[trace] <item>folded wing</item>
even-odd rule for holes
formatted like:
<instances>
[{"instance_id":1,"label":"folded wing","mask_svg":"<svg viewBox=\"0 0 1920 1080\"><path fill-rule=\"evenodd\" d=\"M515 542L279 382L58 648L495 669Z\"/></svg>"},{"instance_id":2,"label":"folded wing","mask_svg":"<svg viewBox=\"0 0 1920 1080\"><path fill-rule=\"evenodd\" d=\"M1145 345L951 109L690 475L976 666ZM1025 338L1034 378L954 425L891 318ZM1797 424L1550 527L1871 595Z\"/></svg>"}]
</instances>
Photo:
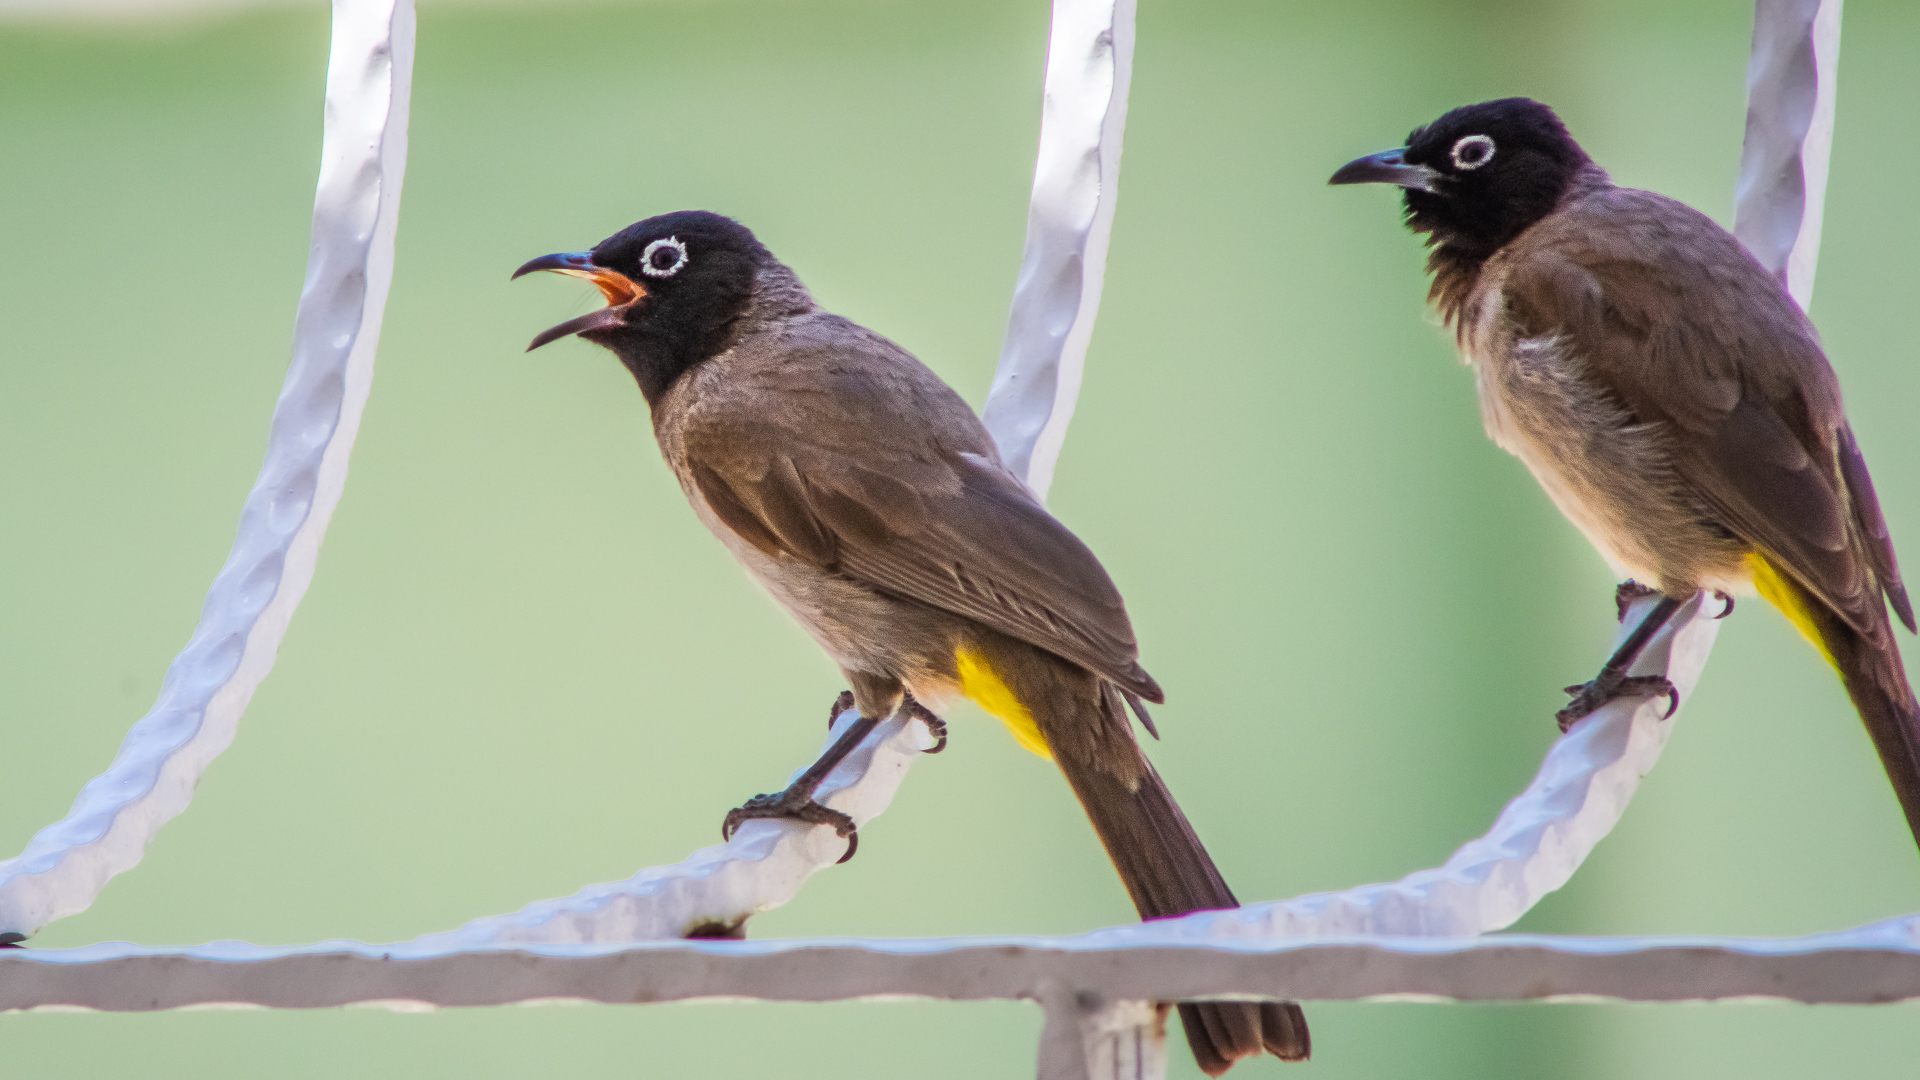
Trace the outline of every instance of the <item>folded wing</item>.
<instances>
[{"instance_id":1,"label":"folded wing","mask_svg":"<svg viewBox=\"0 0 1920 1080\"><path fill-rule=\"evenodd\" d=\"M810 367L804 379L785 379L779 371L764 373L755 394L705 402L681 432L688 474L720 520L761 550L971 619L1075 662L1152 702L1162 701L1161 689L1137 662L1138 649L1121 596L1091 550L1037 502L1027 488L1000 463L985 430L967 406L915 360L882 339L864 336L850 346L788 351L783 368ZM768 394L798 406L767 415Z\"/></svg>"},{"instance_id":2,"label":"folded wing","mask_svg":"<svg viewBox=\"0 0 1920 1080\"><path fill-rule=\"evenodd\" d=\"M1616 190L1614 211L1634 224L1612 236L1573 236L1534 249L1530 265L1515 270L1511 307L1528 332L1560 334L1596 385L1614 397L1639 422L1670 427L1675 480L1696 492L1729 530L1769 555L1864 636L1877 636L1883 595L1910 630L1914 619L1870 478L1842 411L1838 382L1808 321L1775 280L1709 218L1651 193Z\"/></svg>"}]
</instances>

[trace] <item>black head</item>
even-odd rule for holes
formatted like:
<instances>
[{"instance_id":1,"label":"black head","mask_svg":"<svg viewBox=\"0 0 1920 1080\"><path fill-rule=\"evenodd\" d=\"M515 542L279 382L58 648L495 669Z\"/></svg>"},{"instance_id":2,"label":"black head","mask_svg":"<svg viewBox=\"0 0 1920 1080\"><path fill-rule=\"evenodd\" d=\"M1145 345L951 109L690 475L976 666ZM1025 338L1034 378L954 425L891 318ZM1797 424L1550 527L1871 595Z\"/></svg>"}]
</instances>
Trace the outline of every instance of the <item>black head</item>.
<instances>
[{"instance_id":1,"label":"black head","mask_svg":"<svg viewBox=\"0 0 1920 1080\"><path fill-rule=\"evenodd\" d=\"M1343 167L1330 179L1330 184L1389 183L1404 187L1408 224L1417 232L1431 233L1431 242L1453 255L1483 260L1554 209L1579 173L1592 163L1551 108L1527 98L1509 98L1454 109L1428 125L1411 132L1406 147L1361 158Z\"/></svg>"},{"instance_id":2,"label":"black head","mask_svg":"<svg viewBox=\"0 0 1920 1080\"><path fill-rule=\"evenodd\" d=\"M577 335L611 349L634 375L651 404L688 369L726 348L733 324L750 302L758 272L773 258L748 229L727 217L703 211L683 211L646 219L607 238L589 252L562 253L534 259L515 271L514 278L541 269L589 279L601 290L609 306L542 332L529 346L529 351L563 337Z\"/></svg>"}]
</instances>

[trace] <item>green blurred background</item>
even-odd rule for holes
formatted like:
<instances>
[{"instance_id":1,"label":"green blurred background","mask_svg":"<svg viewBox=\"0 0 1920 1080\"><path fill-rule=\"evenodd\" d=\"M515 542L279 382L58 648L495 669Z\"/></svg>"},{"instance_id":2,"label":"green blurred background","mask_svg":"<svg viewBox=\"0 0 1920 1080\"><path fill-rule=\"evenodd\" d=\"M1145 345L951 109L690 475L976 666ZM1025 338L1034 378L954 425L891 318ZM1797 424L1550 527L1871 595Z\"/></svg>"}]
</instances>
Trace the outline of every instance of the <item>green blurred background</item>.
<instances>
[{"instance_id":1,"label":"green blurred background","mask_svg":"<svg viewBox=\"0 0 1920 1080\"><path fill-rule=\"evenodd\" d=\"M663 0L629 4L423 5L399 260L372 400L316 580L234 743L138 868L33 943L399 940L674 860L715 841L721 813L812 755L838 675L699 528L655 452L631 379L583 343L522 355L530 335L599 302L570 283L506 280L528 256L586 246L640 216L694 206L738 215L831 306L899 340L979 404L991 377L1022 242L1048 16L1044 1ZM1331 170L1458 103L1519 93L1550 101L1619 181L1671 193L1728 222L1743 119L1749 0L1142 2L1119 210L1102 315L1052 505L1100 554L1127 595L1150 668L1170 691L1155 757L1242 897L1263 900L1387 879L1440 862L1524 785L1553 737L1559 686L1588 675L1613 632L1609 574L1517 463L1483 439L1468 377L1423 306L1422 254L1385 191L1326 188ZM0 22L0 703L6 732L0 854L59 817L153 697L228 547L281 379L306 250L329 22L313 3L236 14L128 23ZM1834 678L1783 621L1755 601L1731 619L1670 749L1615 835L1519 928L1558 933L1810 934L1920 909L1920 865L1878 765ZM1030 1006L918 1004L0 1016L7 1075L160 1077L1016 1076L1030 1073L1040 1017ZM1130 920L1132 911L1058 774L969 710L947 755L922 764L853 860L749 927L754 936L1069 933ZM1316 1077L1884 1077L1920 1061L1920 1015L1913 1008L1337 1005L1313 1006ZM1920 373L1909 323L1916 281L1920 4L1855 0L1847 8L1830 197L1815 309L1903 553L1920 563ZM1282 1076L1270 1059L1234 1075Z\"/></svg>"}]
</instances>

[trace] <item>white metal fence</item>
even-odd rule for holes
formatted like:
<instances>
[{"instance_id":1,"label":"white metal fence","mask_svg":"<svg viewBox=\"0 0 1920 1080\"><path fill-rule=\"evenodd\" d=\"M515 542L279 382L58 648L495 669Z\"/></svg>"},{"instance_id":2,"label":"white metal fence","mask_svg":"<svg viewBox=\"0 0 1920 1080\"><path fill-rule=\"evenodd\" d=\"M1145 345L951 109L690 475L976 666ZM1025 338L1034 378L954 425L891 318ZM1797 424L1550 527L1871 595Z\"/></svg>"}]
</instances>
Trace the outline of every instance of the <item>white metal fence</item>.
<instances>
[{"instance_id":1,"label":"white metal fence","mask_svg":"<svg viewBox=\"0 0 1920 1080\"><path fill-rule=\"evenodd\" d=\"M401 945L340 942L272 949L232 942L174 950L117 945L0 955L0 1008L73 1007L137 1011L226 1002L297 1008L377 1001L423 1005L482 1005L551 998L640 1003L713 996L818 1001L905 994L947 999L1016 998L1041 1002L1049 1018L1039 1057L1043 1076L1155 1075L1165 1067L1161 1017L1145 1002L1227 995L1320 1000L1412 995L1457 1001L1590 997L1667 1001L1762 996L1812 1002L1878 1002L1920 997L1920 915L1839 934L1790 940L1492 937L1567 880L1616 822L1673 730L1662 701L1609 704L1554 745L1535 779L1481 838L1464 844L1445 865L1389 883L1065 938L892 941L683 942L676 939L700 924L729 924L784 903L844 850L831 832L780 821L747 822L731 841L672 865ZM259 479L247 499L235 548L210 590L199 629L171 668L155 709L135 725L108 771L88 784L71 812L0 867L0 939L19 939L89 905L108 879L135 866L159 826L185 809L199 775L228 743L310 580L367 394L392 263L404 157L414 24L410 0L336 0L311 261L297 319L294 354ZM1096 312L1115 201L1133 38L1133 0L1055 0L1026 252L986 417L1008 460L1044 495L1069 421ZM1840 0L1758 0L1736 231L1804 305L1811 293L1832 125ZM887 722L822 785L821 798L863 824L882 811L927 741L919 725ZM1713 605L1694 601L1645 652L1635 673L1665 673L1688 699L1714 641ZM1646 602L1629 612L1622 635L1646 612Z\"/></svg>"}]
</instances>

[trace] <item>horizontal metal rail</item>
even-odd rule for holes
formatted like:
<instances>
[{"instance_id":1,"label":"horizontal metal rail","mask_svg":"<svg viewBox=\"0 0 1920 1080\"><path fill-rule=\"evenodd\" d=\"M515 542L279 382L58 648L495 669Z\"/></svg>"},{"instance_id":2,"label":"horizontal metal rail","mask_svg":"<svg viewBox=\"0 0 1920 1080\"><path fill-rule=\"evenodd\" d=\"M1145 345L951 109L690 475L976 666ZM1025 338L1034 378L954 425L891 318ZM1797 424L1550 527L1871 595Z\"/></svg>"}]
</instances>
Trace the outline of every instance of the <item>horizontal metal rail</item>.
<instances>
[{"instance_id":1,"label":"horizontal metal rail","mask_svg":"<svg viewBox=\"0 0 1920 1080\"><path fill-rule=\"evenodd\" d=\"M1840 933L1801 938L1593 938L1503 935L1470 938L1228 939L1194 942L1147 925L1064 938L842 939L652 942L431 951L416 945L375 946L343 941L277 949L234 942L175 949L106 944L66 950L11 950L0 954L0 1009L71 1008L142 1011L225 1004L301 1009L381 1002L403 1007L489 1006L553 999L635 1004L722 997L811 1003L905 996L952 1000L1025 999L1090 988L1110 1002L1242 997L1315 1000L1415 999L1441 1001L1617 1000L1654 1002L1771 998L1810 1003L1873 1004L1920 998L1920 914Z\"/></svg>"}]
</instances>

